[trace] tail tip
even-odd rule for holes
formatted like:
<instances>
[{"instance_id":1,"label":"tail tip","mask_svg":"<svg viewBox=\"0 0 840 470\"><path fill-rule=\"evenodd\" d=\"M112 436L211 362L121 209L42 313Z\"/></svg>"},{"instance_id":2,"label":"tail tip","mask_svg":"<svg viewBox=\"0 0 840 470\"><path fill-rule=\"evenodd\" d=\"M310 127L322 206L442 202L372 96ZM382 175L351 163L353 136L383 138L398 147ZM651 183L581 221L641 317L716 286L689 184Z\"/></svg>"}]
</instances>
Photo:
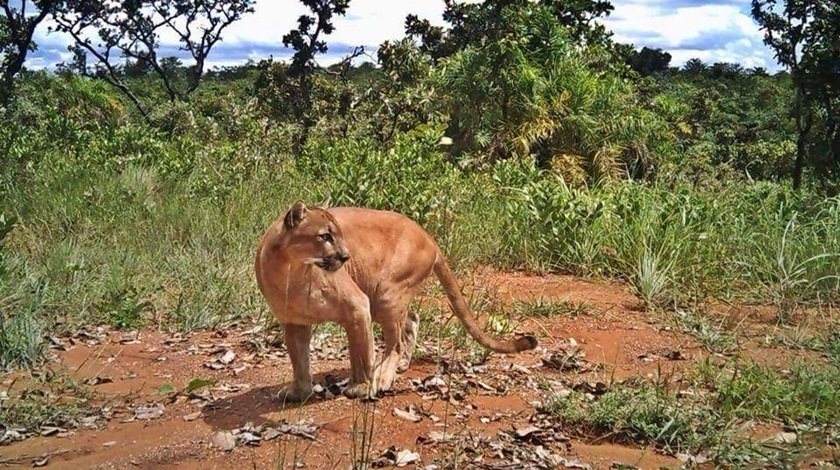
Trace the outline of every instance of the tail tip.
<instances>
[{"instance_id":1,"label":"tail tip","mask_svg":"<svg viewBox=\"0 0 840 470\"><path fill-rule=\"evenodd\" d=\"M519 338L515 340L515 345L517 352L534 349L537 347L538 343L537 339L532 335L528 335Z\"/></svg>"}]
</instances>

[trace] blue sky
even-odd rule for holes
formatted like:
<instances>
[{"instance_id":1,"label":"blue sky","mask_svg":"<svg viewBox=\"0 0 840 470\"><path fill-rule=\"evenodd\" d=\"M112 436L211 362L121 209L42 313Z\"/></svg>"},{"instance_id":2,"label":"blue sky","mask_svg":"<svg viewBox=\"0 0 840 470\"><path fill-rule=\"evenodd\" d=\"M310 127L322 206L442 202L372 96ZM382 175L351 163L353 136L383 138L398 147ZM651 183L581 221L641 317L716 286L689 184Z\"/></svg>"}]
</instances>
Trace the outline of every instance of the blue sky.
<instances>
[{"instance_id":1,"label":"blue sky","mask_svg":"<svg viewBox=\"0 0 840 470\"><path fill-rule=\"evenodd\" d=\"M690 58L697 57L707 62L738 62L747 67L761 66L773 70L777 68L772 56L762 42L762 36L749 14L749 0L612 0L616 10L604 22L619 41L633 43L639 48L646 46L665 49L673 55L672 65L680 65ZM371 52L384 40L402 37L404 17L412 12L441 25L442 0L351 0L347 17L337 19L335 33L328 37L330 52L320 61L328 65L356 45L366 45ZM223 42L217 45L210 57L211 65L231 65L268 57L284 58L290 55L282 43L282 35L295 26L296 18L306 10L297 0L257 0L255 13L247 16L229 28L223 36ZM31 57L27 65L33 68L49 67L70 58L66 48L68 41L66 37L48 32L46 24L35 35L40 48ZM163 53L178 54L175 38L162 37Z\"/></svg>"}]
</instances>

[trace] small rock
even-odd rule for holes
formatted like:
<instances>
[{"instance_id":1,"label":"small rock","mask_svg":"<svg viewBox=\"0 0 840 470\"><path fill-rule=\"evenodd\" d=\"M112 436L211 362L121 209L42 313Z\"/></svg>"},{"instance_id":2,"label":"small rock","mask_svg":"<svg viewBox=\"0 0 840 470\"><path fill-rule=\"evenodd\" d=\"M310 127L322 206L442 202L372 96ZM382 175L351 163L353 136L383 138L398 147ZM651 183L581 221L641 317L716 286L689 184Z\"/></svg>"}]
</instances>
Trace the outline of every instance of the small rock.
<instances>
[{"instance_id":1,"label":"small rock","mask_svg":"<svg viewBox=\"0 0 840 470\"><path fill-rule=\"evenodd\" d=\"M236 447L236 439L231 432L221 431L216 433L212 436L211 441L212 445L221 450L228 452L232 450Z\"/></svg>"}]
</instances>

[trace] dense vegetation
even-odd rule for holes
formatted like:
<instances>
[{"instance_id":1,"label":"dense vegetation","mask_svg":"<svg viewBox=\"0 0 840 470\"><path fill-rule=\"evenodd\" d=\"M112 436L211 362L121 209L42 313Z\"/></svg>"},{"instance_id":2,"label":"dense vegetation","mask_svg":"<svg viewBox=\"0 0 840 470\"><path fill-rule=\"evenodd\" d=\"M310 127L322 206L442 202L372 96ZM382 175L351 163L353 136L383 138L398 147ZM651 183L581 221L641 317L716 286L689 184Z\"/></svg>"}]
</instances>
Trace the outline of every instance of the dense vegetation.
<instances>
[{"instance_id":1,"label":"dense vegetation","mask_svg":"<svg viewBox=\"0 0 840 470\"><path fill-rule=\"evenodd\" d=\"M154 54L154 39L126 62L89 65L82 58L102 45L77 44L77 61L53 71L22 72L7 86L0 130L0 369L38 364L46 349L45 335L104 323L127 329L147 325L190 331L267 313L251 277L253 249L263 229L296 199L391 209L410 215L432 232L458 267L484 265L624 279L651 310L697 304L713 298L774 304L782 321L796 321L800 307L833 305L840 297L840 207L838 170L837 81L836 72L817 83L804 64L775 74L727 63L705 64L695 59L679 69L669 67L666 52L616 44L594 19L610 12L609 2L522 1L446 4L450 28L437 28L415 17L408 18L406 38L381 45L378 64L347 60L326 68L316 66L333 17L353 8L345 2L304 2L314 10L285 41L298 52L291 63L265 61L206 72ZM73 29L74 1L57 7L41 4ZM236 15L246 14L251 2L233 2ZM826 64L811 56L823 75ZM120 39L108 47L121 50Z\"/></svg>"}]
</instances>

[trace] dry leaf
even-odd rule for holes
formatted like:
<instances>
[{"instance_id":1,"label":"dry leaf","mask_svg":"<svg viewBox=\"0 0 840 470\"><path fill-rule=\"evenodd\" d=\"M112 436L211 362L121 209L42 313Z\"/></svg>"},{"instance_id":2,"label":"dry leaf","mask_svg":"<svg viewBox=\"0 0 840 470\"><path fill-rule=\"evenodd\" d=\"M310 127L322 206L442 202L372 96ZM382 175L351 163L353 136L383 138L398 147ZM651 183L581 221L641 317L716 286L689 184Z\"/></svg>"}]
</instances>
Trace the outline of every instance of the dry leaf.
<instances>
[{"instance_id":1,"label":"dry leaf","mask_svg":"<svg viewBox=\"0 0 840 470\"><path fill-rule=\"evenodd\" d=\"M183 420L189 422L189 421L193 421L201 417L202 413L202 411L200 410L193 413L188 414L183 416Z\"/></svg>"},{"instance_id":2,"label":"dry leaf","mask_svg":"<svg viewBox=\"0 0 840 470\"><path fill-rule=\"evenodd\" d=\"M411 451L407 449L404 449L396 453L396 457L394 460L394 464L398 467L402 467L415 462L419 460L419 454Z\"/></svg>"},{"instance_id":3,"label":"dry leaf","mask_svg":"<svg viewBox=\"0 0 840 470\"><path fill-rule=\"evenodd\" d=\"M236 356L236 354L231 350L226 350L224 354L218 359L219 362L226 365L231 363L235 360Z\"/></svg>"},{"instance_id":4,"label":"dry leaf","mask_svg":"<svg viewBox=\"0 0 840 470\"><path fill-rule=\"evenodd\" d=\"M139 407L135 410L135 418L141 420L149 420L158 418L162 416L166 408L161 404L155 403L150 405L143 405Z\"/></svg>"},{"instance_id":5,"label":"dry leaf","mask_svg":"<svg viewBox=\"0 0 840 470\"><path fill-rule=\"evenodd\" d=\"M393 411L394 415L406 420L414 422L419 422L423 419L412 410L410 409L407 411L398 408L394 408Z\"/></svg>"}]
</instances>

